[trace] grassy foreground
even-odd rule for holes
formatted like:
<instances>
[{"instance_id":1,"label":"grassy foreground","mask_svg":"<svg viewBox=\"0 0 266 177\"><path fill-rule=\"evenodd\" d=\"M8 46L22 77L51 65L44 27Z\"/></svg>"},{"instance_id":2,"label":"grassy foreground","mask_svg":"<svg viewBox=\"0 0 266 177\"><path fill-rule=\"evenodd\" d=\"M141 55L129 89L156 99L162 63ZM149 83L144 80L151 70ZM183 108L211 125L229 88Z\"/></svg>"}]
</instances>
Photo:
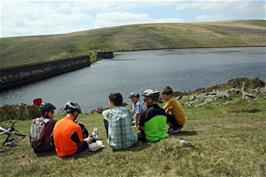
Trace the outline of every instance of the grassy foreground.
<instances>
[{"instance_id":1,"label":"grassy foreground","mask_svg":"<svg viewBox=\"0 0 266 177\"><path fill-rule=\"evenodd\" d=\"M0 38L0 68L3 67L13 66L30 63L53 60L58 58L89 54L91 50L112 50L117 51L134 50L174 48L187 48L210 47L258 46L266 46L266 20L241 20L237 21L230 21L206 23L169 23L153 24L131 25L97 29L72 33L66 34L36 36L22 37Z\"/></svg>"},{"instance_id":2,"label":"grassy foreground","mask_svg":"<svg viewBox=\"0 0 266 177\"><path fill-rule=\"evenodd\" d=\"M177 135L173 135L168 139L152 144L140 144L137 146L126 150L113 152L108 146L100 152L91 152L87 151L69 158L63 159L59 158L53 154L49 154L40 156L36 156L31 149L27 138L20 142L18 146L12 149L0 154L0 176L75 176L137 176L160 176L213 177L231 176L232 177L265 177L266 173L266 139L265 135L266 129L266 100L265 96L261 96L252 101L239 100L238 102L229 104L213 103L198 108L190 107L185 107L188 118L187 123L183 131ZM95 114L87 116L80 116L79 119L83 121L90 130L94 127L98 127L100 137L105 137L101 115ZM31 122L30 121L17 121L17 128L27 133ZM184 148L179 145L178 138L182 138L192 142L195 147L189 148Z\"/></svg>"}]
</instances>

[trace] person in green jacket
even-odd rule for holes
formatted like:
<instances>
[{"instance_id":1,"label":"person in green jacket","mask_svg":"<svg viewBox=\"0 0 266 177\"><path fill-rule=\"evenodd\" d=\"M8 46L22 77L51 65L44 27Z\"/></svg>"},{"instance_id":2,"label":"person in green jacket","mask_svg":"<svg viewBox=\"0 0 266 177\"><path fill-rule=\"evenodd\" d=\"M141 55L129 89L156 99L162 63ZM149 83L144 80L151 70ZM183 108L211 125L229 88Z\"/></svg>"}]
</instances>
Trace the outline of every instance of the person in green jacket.
<instances>
[{"instance_id":1,"label":"person in green jacket","mask_svg":"<svg viewBox=\"0 0 266 177\"><path fill-rule=\"evenodd\" d=\"M147 141L150 142L154 142L159 141L162 139L168 138L168 134L167 132L168 130L166 113L165 112L158 104L159 96L160 96L160 92L149 89L144 92L143 97L144 95L144 101L147 107L147 111L146 109L141 115L139 125L139 129L140 131L139 136L139 140Z\"/></svg>"}]
</instances>

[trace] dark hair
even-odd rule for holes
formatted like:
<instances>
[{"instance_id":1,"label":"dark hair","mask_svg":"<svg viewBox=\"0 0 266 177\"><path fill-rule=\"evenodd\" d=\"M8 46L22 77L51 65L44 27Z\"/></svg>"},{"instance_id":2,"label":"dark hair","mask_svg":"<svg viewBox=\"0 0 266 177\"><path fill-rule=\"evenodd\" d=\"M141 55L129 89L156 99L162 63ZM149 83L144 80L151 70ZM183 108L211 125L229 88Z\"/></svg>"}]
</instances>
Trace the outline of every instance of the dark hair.
<instances>
[{"instance_id":1,"label":"dark hair","mask_svg":"<svg viewBox=\"0 0 266 177\"><path fill-rule=\"evenodd\" d=\"M114 103L115 106L122 106L123 102L123 98L121 94L122 93L117 92L115 93L111 93L109 96L109 100Z\"/></svg>"},{"instance_id":2,"label":"dark hair","mask_svg":"<svg viewBox=\"0 0 266 177\"><path fill-rule=\"evenodd\" d=\"M166 86L161 92L162 95L172 95L173 93L173 91L171 87L170 86Z\"/></svg>"}]
</instances>

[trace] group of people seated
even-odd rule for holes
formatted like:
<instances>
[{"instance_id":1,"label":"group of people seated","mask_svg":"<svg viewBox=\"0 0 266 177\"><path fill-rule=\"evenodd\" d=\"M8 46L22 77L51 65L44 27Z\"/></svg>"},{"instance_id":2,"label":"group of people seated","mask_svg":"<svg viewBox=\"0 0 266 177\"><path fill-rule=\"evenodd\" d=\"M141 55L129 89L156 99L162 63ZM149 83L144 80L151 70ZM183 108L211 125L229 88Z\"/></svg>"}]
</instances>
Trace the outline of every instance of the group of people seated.
<instances>
[{"instance_id":1,"label":"group of people seated","mask_svg":"<svg viewBox=\"0 0 266 177\"><path fill-rule=\"evenodd\" d=\"M114 150L119 150L128 148L134 146L138 141L153 142L159 141L162 139L168 138L169 134L173 134L179 131L183 128L186 119L184 111L181 105L176 99L173 94L173 90L169 87L165 87L161 92L148 89L142 95L144 98L142 102L138 93L133 92L129 94L132 104L132 108L131 110L124 106L123 105L123 97L121 93L111 93L109 96L109 109L102 112L108 145ZM64 108L66 113L65 117L58 121L53 120L55 106L49 103L44 103L40 105L42 116L33 120L30 131L30 139L31 145L35 153L39 153L55 151L59 157L67 157L79 153L86 149L93 151L96 151L104 147L102 141L97 139L94 132L90 134L83 123L77 122L77 117L81 112L81 108L77 103L67 102ZM165 102L163 109L159 104L159 97Z\"/></svg>"}]
</instances>

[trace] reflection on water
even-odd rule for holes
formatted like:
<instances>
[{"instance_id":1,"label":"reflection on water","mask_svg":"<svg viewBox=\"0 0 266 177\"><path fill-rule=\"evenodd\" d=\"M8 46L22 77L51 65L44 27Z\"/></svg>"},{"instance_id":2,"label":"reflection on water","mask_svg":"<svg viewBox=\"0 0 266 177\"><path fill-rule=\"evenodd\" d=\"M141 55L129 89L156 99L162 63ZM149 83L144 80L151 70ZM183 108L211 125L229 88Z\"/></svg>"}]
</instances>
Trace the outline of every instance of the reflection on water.
<instances>
[{"instance_id":1,"label":"reflection on water","mask_svg":"<svg viewBox=\"0 0 266 177\"><path fill-rule=\"evenodd\" d=\"M100 106L107 106L107 99L110 92L115 91L119 91L124 95L125 101L129 101L126 96L130 91L142 92L148 88L160 90L167 85L172 86L175 90L184 91L212 85L225 82L232 78L239 77L257 77L266 80L266 58L266 47L259 47L257 48L247 48L203 49L178 49L168 50L146 51L120 53L115 60L103 60L96 63L89 67L34 83L23 87L8 91L0 94L1 104L13 104L24 103L31 104L33 99L40 96L45 101L53 103L59 108L63 106L65 102L69 100L77 102L82 106L82 108L88 111Z\"/></svg>"}]
</instances>

